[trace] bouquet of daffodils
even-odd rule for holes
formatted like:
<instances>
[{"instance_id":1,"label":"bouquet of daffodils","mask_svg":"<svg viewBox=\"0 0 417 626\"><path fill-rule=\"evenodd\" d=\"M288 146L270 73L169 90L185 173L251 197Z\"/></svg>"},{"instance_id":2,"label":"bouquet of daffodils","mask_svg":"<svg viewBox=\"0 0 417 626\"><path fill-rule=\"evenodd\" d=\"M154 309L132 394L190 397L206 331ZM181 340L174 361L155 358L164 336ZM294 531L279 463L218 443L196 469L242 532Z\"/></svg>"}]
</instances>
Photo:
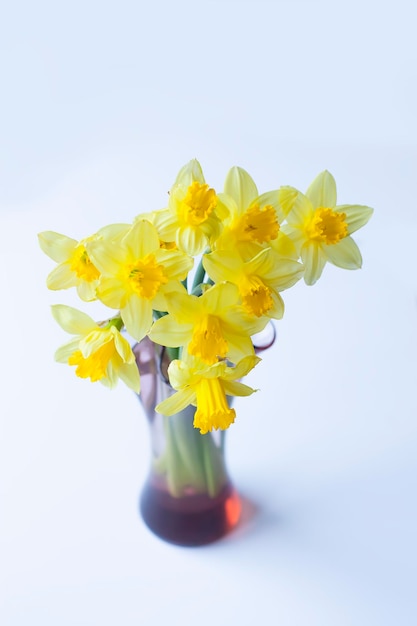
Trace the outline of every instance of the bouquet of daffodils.
<instances>
[{"instance_id":1,"label":"bouquet of daffodils","mask_svg":"<svg viewBox=\"0 0 417 626\"><path fill-rule=\"evenodd\" d=\"M119 378L136 392L140 392L140 377L134 353L125 331L138 343L146 337L165 348L171 360L168 370L169 382L175 392L156 407L157 411L169 417L191 405L195 406L194 425L203 434L216 429L226 430L236 417L227 397L250 395L255 390L239 381L261 360L256 355L251 337L263 330L272 319L281 319L285 310L281 294L303 277L306 285L313 285L320 277L327 261L346 270L361 267L361 253L350 235L369 221L373 209L364 205L336 205L336 183L328 170L319 174L304 194L290 185L260 194L251 176L243 169L234 166L227 174L223 190L220 194L206 182L200 164L194 159L182 168L170 190L166 208L138 215L131 224L112 224L79 241L51 231L39 233L41 249L58 264L47 277L47 286L53 290L75 287L82 301L99 300L113 311L106 321L96 322L88 315L69 306L52 306L53 317L73 338L56 351L56 360L74 366L76 375L113 387Z\"/></svg>"}]
</instances>

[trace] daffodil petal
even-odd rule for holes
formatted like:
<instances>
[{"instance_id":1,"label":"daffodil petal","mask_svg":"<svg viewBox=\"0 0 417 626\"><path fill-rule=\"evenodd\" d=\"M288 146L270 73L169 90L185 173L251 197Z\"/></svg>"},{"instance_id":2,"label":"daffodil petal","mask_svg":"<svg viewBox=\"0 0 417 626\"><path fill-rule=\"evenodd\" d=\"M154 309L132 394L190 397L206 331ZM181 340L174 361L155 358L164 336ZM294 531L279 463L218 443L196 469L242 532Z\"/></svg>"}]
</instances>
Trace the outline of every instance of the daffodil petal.
<instances>
[{"instance_id":1,"label":"daffodil petal","mask_svg":"<svg viewBox=\"0 0 417 626\"><path fill-rule=\"evenodd\" d=\"M97 329L90 332L90 333L80 340L79 344L79 348L84 358L88 358L92 354L98 350L104 345L108 343L114 339L111 333L100 328Z\"/></svg>"},{"instance_id":2,"label":"daffodil petal","mask_svg":"<svg viewBox=\"0 0 417 626\"><path fill-rule=\"evenodd\" d=\"M187 255L195 256L202 253L208 245L208 239L203 230L187 226L178 228L176 235L176 241L178 248L189 254Z\"/></svg>"},{"instance_id":3,"label":"daffodil petal","mask_svg":"<svg viewBox=\"0 0 417 626\"><path fill-rule=\"evenodd\" d=\"M186 324L179 324L172 315L167 315L154 322L149 334L150 339L156 343L170 347L175 347L183 345L188 341L192 333L193 325L192 323Z\"/></svg>"},{"instance_id":4,"label":"daffodil petal","mask_svg":"<svg viewBox=\"0 0 417 626\"><path fill-rule=\"evenodd\" d=\"M337 198L336 189L336 185L334 177L326 170L325 170L319 174L310 185L307 190L305 195L309 198L314 208L322 207L326 207L330 208L335 207Z\"/></svg>"},{"instance_id":5,"label":"daffodil petal","mask_svg":"<svg viewBox=\"0 0 417 626\"><path fill-rule=\"evenodd\" d=\"M140 391L140 377L138 369L135 363L127 363L125 362L120 365L118 369L118 375L123 382L131 389L138 394Z\"/></svg>"},{"instance_id":6,"label":"daffodil petal","mask_svg":"<svg viewBox=\"0 0 417 626\"><path fill-rule=\"evenodd\" d=\"M267 206L271 206L275 209L279 224L284 220L284 213L280 204L279 199L279 190L273 190L260 195L255 201L256 205L257 203L261 209Z\"/></svg>"},{"instance_id":7,"label":"daffodil petal","mask_svg":"<svg viewBox=\"0 0 417 626\"><path fill-rule=\"evenodd\" d=\"M43 252L57 263L61 263L68 259L74 249L78 245L77 241L64 235L51 231L45 231L38 234L38 238L39 244Z\"/></svg>"},{"instance_id":8,"label":"daffodil petal","mask_svg":"<svg viewBox=\"0 0 417 626\"><path fill-rule=\"evenodd\" d=\"M314 211L313 206L311 202L308 197L300 192L299 191L286 218L288 225L295 227L300 225L303 226L305 222Z\"/></svg>"},{"instance_id":9,"label":"daffodil petal","mask_svg":"<svg viewBox=\"0 0 417 626\"><path fill-rule=\"evenodd\" d=\"M194 262L193 258L177 250L172 250L174 251L160 249L155 255L157 262L160 263L164 266L164 272L169 276L171 280L178 280L180 281L184 279L193 266Z\"/></svg>"},{"instance_id":10,"label":"daffodil petal","mask_svg":"<svg viewBox=\"0 0 417 626\"><path fill-rule=\"evenodd\" d=\"M258 196L258 190L251 176L244 169L235 166L228 171L224 186L224 193L232 197L235 201L240 214L244 212Z\"/></svg>"},{"instance_id":11,"label":"daffodil petal","mask_svg":"<svg viewBox=\"0 0 417 626\"><path fill-rule=\"evenodd\" d=\"M313 285L320 277L326 262L326 257L324 256L318 243L313 241L309 241L304 244L301 250L301 257L305 268L304 277L305 283L308 285Z\"/></svg>"},{"instance_id":12,"label":"daffodil petal","mask_svg":"<svg viewBox=\"0 0 417 626\"><path fill-rule=\"evenodd\" d=\"M293 187L287 186L282 186L278 191L278 198L281 209L285 217L289 213L292 208L297 197L300 192Z\"/></svg>"},{"instance_id":13,"label":"daffodil petal","mask_svg":"<svg viewBox=\"0 0 417 626\"><path fill-rule=\"evenodd\" d=\"M256 355L252 354L244 357L237 363L235 367L231 368L227 368L226 373L224 377L227 380L233 380L241 378L249 373L262 359Z\"/></svg>"},{"instance_id":14,"label":"daffodil petal","mask_svg":"<svg viewBox=\"0 0 417 626\"><path fill-rule=\"evenodd\" d=\"M365 225L369 220L373 213L373 209L367 206L355 205L341 205L336 207L336 211L339 212L345 213L346 217L346 222L348 226L349 235Z\"/></svg>"},{"instance_id":15,"label":"daffodil petal","mask_svg":"<svg viewBox=\"0 0 417 626\"><path fill-rule=\"evenodd\" d=\"M220 250L203 256L203 266L207 273L213 281L217 283L223 281L235 282L237 277L242 270L243 266L243 262L236 252L225 250Z\"/></svg>"},{"instance_id":16,"label":"daffodil petal","mask_svg":"<svg viewBox=\"0 0 417 626\"><path fill-rule=\"evenodd\" d=\"M153 224L146 220L137 220L124 238L123 242L131 253L133 259L140 259L159 250L160 242L157 230Z\"/></svg>"},{"instance_id":17,"label":"daffodil petal","mask_svg":"<svg viewBox=\"0 0 417 626\"><path fill-rule=\"evenodd\" d=\"M277 319L282 319L284 315L285 310L285 306L282 298L278 292L273 291L271 294L273 304L272 308L268 312L268 316Z\"/></svg>"},{"instance_id":18,"label":"daffodil petal","mask_svg":"<svg viewBox=\"0 0 417 626\"><path fill-rule=\"evenodd\" d=\"M106 277L102 277L97 288L97 297L107 306L114 309L122 308L125 304L127 296L126 295L126 290L122 282L118 278Z\"/></svg>"},{"instance_id":19,"label":"daffodil petal","mask_svg":"<svg viewBox=\"0 0 417 626\"><path fill-rule=\"evenodd\" d=\"M96 239L98 240L102 238L107 241L111 241L119 243L127 233L131 227L131 224L121 223L114 223L101 228L96 234ZM88 243L86 247L88 248Z\"/></svg>"},{"instance_id":20,"label":"daffodil petal","mask_svg":"<svg viewBox=\"0 0 417 626\"><path fill-rule=\"evenodd\" d=\"M198 182L201 184L205 184L205 181L202 169L200 163L194 158L181 168L176 178L174 185L180 185L187 188L194 182Z\"/></svg>"},{"instance_id":21,"label":"daffodil petal","mask_svg":"<svg viewBox=\"0 0 417 626\"><path fill-rule=\"evenodd\" d=\"M80 297L80 299L86 302L90 302L97 299L96 289L98 282L97 280L89 282L85 281L79 282L76 287L78 296Z\"/></svg>"},{"instance_id":22,"label":"daffodil petal","mask_svg":"<svg viewBox=\"0 0 417 626\"><path fill-rule=\"evenodd\" d=\"M107 365L106 371L106 375L100 378L100 382L111 389L116 388L118 381L118 368L114 367L114 363L110 360Z\"/></svg>"},{"instance_id":23,"label":"daffodil petal","mask_svg":"<svg viewBox=\"0 0 417 626\"><path fill-rule=\"evenodd\" d=\"M168 398L164 400L155 407L155 411L164 415L169 416L179 412L185 409L189 405L195 402L196 398L196 393L191 387L186 389L182 389L178 391Z\"/></svg>"},{"instance_id":24,"label":"daffodil petal","mask_svg":"<svg viewBox=\"0 0 417 626\"><path fill-rule=\"evenodd\" d=\"M135 357L133 353L129 343L120 333L114 326L111 329L116 349L118 353L122 359L124 363L135 364Z\"/></svg>"},{"instance_id":25,"label":"daffodil petal","mask_svg":"<svg viewBox=\"0 0 417 626\"><path fill-rule=\"evenodd\" d=\"M167 293L166 298L168 305L168 311L174 315L177 323L184 324L188 324L192 318L199 314L202 308L201 299L195 296L189 294L184 290L177 292Z\"/></svg>"},{"instance_id":26,"label":"daffodil petal","mask_svg":"<svg viewBox=\"0 0 417 626\"><path fill-rule=\"evenodd\" d=\"M206 291L203 297L206 310L213 314L218 313L231 306L232 306L238 302L239 294L238 288L234 285L230 283L218 283Z\"/></svg>"},{"instance_id":27,"label":"daffodil petal","mask_svg":"<svg viewBox=\"0 0 417 626\"><path fill-rule=\"evenodd\" d=\"M295 260L297 260L299 256L297 252L295 244L290 237L286 234L285 234L281 228L276 239L270 242L271 247L281 256Z\"/></svg>"},{"instance_id":28,"label":"daffodil petal","mask_svg":"<svg viewBox=\"0 0 417 626\"><path fill-rule=\"evenodd\" d=\"M79 338L72 340L61 346L56 350L54 357L57 362L68 364L68 360L75 351L79 349Z\"/></svg>"},{"instance_id":29,"label":"daffodil petal","mask_svg":"<svg viewBox=\"0 0 417 626\"><path fill-rule=\"evenodd\" d=\"M115 275L119 271L120 265L123 262L125 254L121 246L114 242L98 239L88 243L88 254L96 267L103 275Z\"/></svg>"},{"instance_id":30,"label":"daffodil petal","mask_svg":"<svg viewBox=\"0 0 417 626\"><path fill-rule=\"evenodd\" d=\"M236 332L233 327L226 328L228 329L223 328L225 337L228 345L228 357L233 363L237 363L244 357L248 355L254 354L254 348L250 337L244 335ZM264 327L267 322L267 317L263 325Z\"/></svg>"},{"instance_id":31,"label":"daffodil petal","mask_svg":"<svg viewBox=\"0 0 417 626\"><path fill-rule=\"evenodd\" d=\"M362 257L359 248L352 238L346 237L336 244L335 245L323 246L323 251L329 261L335 265L344 269L359 269L362 265Z\"/></svg>"},{"instance_id":32,"label":"daffodil petal","mask_svg":"<svg viewBox=\"0 0 417 626\"><path fill-rule=\"evenodd\" d=\"M49 273L46 283L48 288L51 290L57 290L66 289L77 285L77 279L76 274L72 272L68 263L62 263Z\"/></svg>"},{"instance_id":33,"label":"daffodil petal","mask_svg":"<svg viewBox=\"0 0 417 626\"><path fill-rule=\"evenodd\" d=\"M70 306L57 304L51 306L51 311L54 318L61 327L67 332L74 335L84 335L97 328L96 322L88 315Z\"/></svg>"},{"instance_id":34,"label":"daffodil petal","mask_svg":"<svg viewBox=\"0 0 417 626\"><path fill-rule=\"evenodd\" d=\"M231 396L248 396L253 394L256 390L244 384L235 381L231 381L223 380L222 384L226 395Z\"/></svg>"},{"instance_id":35,"label":"daffodil petal","mask_svg":"<svg viewBox=\"0 0 417 626\"><path fill-rule=\"evenodd\" d=\"M149 301L133 293L128 299L125 306L121 310L121 316L125 325L127 332L139 342L149 331L152 325L152 306Z\"/></svg>"}]
</instances>

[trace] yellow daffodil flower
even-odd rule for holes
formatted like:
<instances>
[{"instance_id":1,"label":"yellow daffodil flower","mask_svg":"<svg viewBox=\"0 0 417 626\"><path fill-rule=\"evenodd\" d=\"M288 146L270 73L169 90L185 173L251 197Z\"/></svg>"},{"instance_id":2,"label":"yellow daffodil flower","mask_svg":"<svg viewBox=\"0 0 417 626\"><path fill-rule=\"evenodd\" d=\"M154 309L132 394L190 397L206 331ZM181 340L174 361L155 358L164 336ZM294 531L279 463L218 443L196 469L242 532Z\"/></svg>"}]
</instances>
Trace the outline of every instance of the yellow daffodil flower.
<instances>
[{"instance_id":1,"label":"yellow daffodil flower","mask_svg":"<svg viewBox=\"0 0 417 626\"><path fill-rule=\"evenodd\" d=\"M52 290L58 290L76 287L79 297L85 301L92 301L97 299L96 292L100 276L100 272L91 260L88 248L93 241L102 240L117 240L122 238L129 228L127 224L112 224L103 228L95 234L79 241L52 231L45 231L38 234L39 244L44 253L59 264L47 277L47 287Z\"/></svg>"},{"instance_id":2,"label":"yellow daffodil flower","mask_svg":"<svg viewBox=\"0 0 417 626\"><path fill-rule=\"evenodd\" d=\"M193 256L198 255L218 237L221 229L221 223L216 211L218 200L215 190L211 188L206 183L201 167L197 160L192 160L181 169L170 192L168 208L155 213L155 223L161 239L166 242L176 242L178 248Z\"/></svg>"},{"instance_id":3,"label":"yellow daffodil flower","mask_svg":"<svg viewBox=\"0 0 417 626\"><path fill-rule=\"evenodd\" d=\"M284 230L293 241L300 255L305 268L304 281L309 285L313 285L320 277L327 261L344 269L359 269L362 264L362 258L358 247L350 235L368 222L374 210L369 207L357 205L336 205L336 184L334 178L328 171L324 171L315 178L304 195L292 187L285 187L280 190L280 201L286 213L287 224Z\"/></svg>"},{"instance_id":4,"label":"yellow daffodil flower","mask_svg":"<svg viewBox=\"0 0 417 626\"><path fill-rule=\"evenodd\" d=\"M270 248L262 249L254 258L246 262L233 250L219 250L203 256L203 265L213 282L228 281L238 287L244 310L249 314L259 317L264 316L270 318L281 319L284 313L284 304L279 292L292 286L301 278L304 270L303 265L292 259L282 257L274 250Z\"/></svg>"},{"instance_id":5,"label":"yellow daffodil flower","mask_svg":"<svg viewBox=\"0 0 417 626\"><path fill-rule=\"evenodd\" d=\"M120 333L121 320L116 318L103 325L98 324L86 314L71 307L63 305L53 305L52 310L53 317L65 331L76 336L71 341L59 348L56 352L55 357L58 362L67 363L76 367L75 371L76 375L82 378L90 378L91 382L99 381L106 386L112 388L116 385L119 378L135 392L140 393L140 378L134 355L129 343Z\"/></svg>"},{"instance_id":6,"label":"yellow daffodil flower","mask_svg":"<svg viewBox=\"0 0 417 626\"><path fill-rule=\"evenodd\" d=\"M167 310L165 295L173 291L185 291L180 281L184 279L194 263L192 259L178 250L161 249L159 236L155 227L148 220L137 220L121 241L109 241L105 239L91 243L89 251L94 263L100 270L101 276L97 291L98 299L111 308L120 309L120 313L127 330L131 336L140 341L150 329L153 321L153 309L163 311Z\"/></svg>"},{"instance_id":7,"label":"yellow daffodil flower","mask_svg":"<svg viewBox=\"0 0 417 626\"><path fill-rule=\"evenodd\" d=\"M234 367L229 367L224 360L208 366L198 359L187 357L187 361L179 360L172 361L168 369L170 382L176 393L163 401L156 407L156 411L168 416L181 411L191 404L196 406L196 410L193 423L195 428L200 429L200 433L204 434L215 429L225 430L234 422L236 414L235 410L230 408L226 396L247 396L252 394L255 390L237 381L248 373L261 360L255 356L246 356Z\"/></svg>"},{"instance_id":8,"label":"yellow daffodil flower","mask_svg":"<svg viewBox=\"0 0 417 626\"><path fill-rule=\"evenodd\" d=\"M215 241L214 248L220 250L237 248L243 258L247 260L257 254L261 248L277 238L283 216L278 197L278 191L272 191L259 195L256 185L250 175L243 169L239 167L233 167L226 177L223 194L219 194L219 199L226 212L223 231L220 237Z\"/></svg>"},{"instance_id":9,"label":"yellow daffodil flower","mask_svg":"<svg viewBox=\"0 0 417 626\"><path fill-rule=\"evenodd\" d=\"M151 340L168 347L185 346L189 354L200 358L204 363L213 364L219 359L227 358L235 363L245 356L255 352L250 337L264 328L268 320L255 318L244 312L238 304L239 294L237 287L230 283L220 283L208 289L199 297L183 293L174 293L167 295L168 310L169 314L156 321L149 334Z\"/></svg>"},{"instance_id":10,"label":"yellow daffodil flower","mask_svg":"<svg viewBox=\"0 0 417 626\"><path fill-rule=\"evenodd\" d=\"M79 297L85 301L91 301L96 299L96 289L100 275L99 271L92 262L86 248L89 238L79 241L58 233L51 231L45 231L38 234L39 245L43 251L59 265L47 276L47 287L52 290L66 289L72 287L76 287Z\"/></svg>"}]
</instances>

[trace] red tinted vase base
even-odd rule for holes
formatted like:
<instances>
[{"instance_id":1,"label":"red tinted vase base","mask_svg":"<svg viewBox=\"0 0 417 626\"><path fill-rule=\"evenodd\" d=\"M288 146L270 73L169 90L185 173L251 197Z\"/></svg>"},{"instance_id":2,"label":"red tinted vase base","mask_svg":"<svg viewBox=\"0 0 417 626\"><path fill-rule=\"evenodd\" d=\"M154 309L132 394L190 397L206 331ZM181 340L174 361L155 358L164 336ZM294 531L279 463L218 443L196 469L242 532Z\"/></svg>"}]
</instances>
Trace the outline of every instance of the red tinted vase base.
<instances>
[{"instance_id":1,"label":"red tinted vase base","mask_svg":"<svg viewBox=\"0 0 417 626\"><path fill-rule=\"evenodd\" d=\"M239 497L231 484L227 484L217 496L212 498L205 494L189 495L177 498L162 490L155 487L149 480L143 489L140 501L140 509L142 517L147 526L154 534L168 542L183 546L198 546L212 543L229 533L237 524L240 516L241 506Z\"/></svg>"}]
</instances>

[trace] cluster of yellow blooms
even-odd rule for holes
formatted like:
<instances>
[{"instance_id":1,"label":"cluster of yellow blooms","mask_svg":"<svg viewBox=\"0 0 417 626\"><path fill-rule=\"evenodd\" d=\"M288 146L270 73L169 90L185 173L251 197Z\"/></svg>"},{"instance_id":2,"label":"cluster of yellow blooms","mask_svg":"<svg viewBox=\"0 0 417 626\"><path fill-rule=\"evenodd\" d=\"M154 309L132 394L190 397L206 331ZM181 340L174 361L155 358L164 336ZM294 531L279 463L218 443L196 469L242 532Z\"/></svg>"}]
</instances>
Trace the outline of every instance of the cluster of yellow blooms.
<instances>
[{"instance_id":1,"label":"cluster of yellow blooms","mask_svg":"<svg viewBox=\"0 0 417 626\"><path fill-rule=\"evenodd\" d=\"M216 429L226 429L234 421L235 411L229 407L226 396L244 396L253 393L253 389L239 382L260 360L255 354L251 336L261 331L271 319L282 319L284 306L280 292L292 286L303 277L308 286L317 282L327 261L348 270L361 267L361 253L350 235L368 221L372 213L372 208L356 205L336 205L336 184L328 171L320 173L304 194L288 185L260 195L253 180L245 170L234 166L227 175L223 193L218 193L206 183L200 164L194 159L181 169L170 191L167 208L137 216L131 224L113 224L80 241L49 231L38 234L41 249L58 264L47 278L47 286L53 290L76 287L79 297L85 301L98 300L118 313L106 322L96 323L87 315L69 306L57 305L52 307L54 318L74 338L56 351L56 360L75 366L76 375L113 387L119 378L136 392L140 392L140 377L131 346L121 332L123 328L139 343L146 335L155 343L177 350L168 370L170 384L177 391L158 405L157 411L170 416L191 404L196 406L194 426L204 433ZM192 269L194 277L193 285L187 284ZM194 267L196 257L200 263Z\"/></svg>"}]
</instances>

